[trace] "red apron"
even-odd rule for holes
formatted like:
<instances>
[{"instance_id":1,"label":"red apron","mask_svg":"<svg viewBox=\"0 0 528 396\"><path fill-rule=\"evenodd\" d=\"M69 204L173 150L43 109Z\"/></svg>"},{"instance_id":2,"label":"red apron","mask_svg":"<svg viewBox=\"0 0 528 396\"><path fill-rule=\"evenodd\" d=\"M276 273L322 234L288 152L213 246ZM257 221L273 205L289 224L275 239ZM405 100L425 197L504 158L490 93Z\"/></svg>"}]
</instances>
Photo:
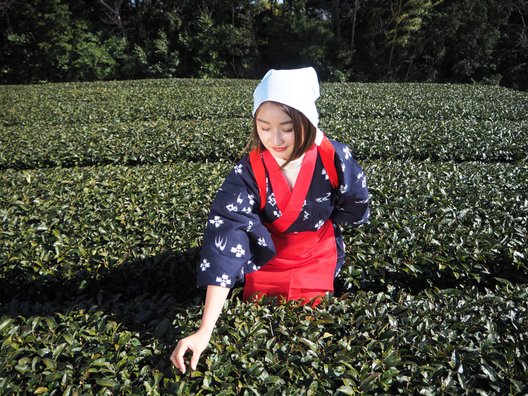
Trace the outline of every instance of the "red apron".
<instances>
[{"instance_id":1,"label":"red apron","mask_svg":"<svg viewBox=\"0 0 528 396\"><path fill-rule=\"evenodd\" d=\"M293 233L284 233L298 217L303 206L313 175L317 158L318 147L314 145L305 155L302 166L293 190L289 188L281 169L269 151L265 151L261 154L267 167L270 180L278 207L283 215L268 225L276 250L276 255L259 270L246 275L243 297L246 301L251 298L258 298L264 295L275 296L281 296L288 300L302 300L306 303L315 298L323 296L327 292L332 292L337 258L337 251L333 225L329 218L318 230ZM262 183L264 172L260 158L260 165L255 162L257 155L253 154L252 165L262 197ZM332 184L337 185L337 176L334 169ZM325 144L332 144L326 140ZM328 160L322 162L327 165Z\"/></svg>"}]
</instances>

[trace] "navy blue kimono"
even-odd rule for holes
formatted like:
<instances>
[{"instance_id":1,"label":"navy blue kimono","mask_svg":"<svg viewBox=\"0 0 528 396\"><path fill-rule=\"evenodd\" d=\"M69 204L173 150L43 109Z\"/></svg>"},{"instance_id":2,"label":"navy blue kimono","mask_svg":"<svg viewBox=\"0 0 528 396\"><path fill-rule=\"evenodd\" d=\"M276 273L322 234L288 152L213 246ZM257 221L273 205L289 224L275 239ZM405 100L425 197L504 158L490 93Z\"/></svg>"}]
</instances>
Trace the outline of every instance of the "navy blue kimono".
<instances>
[{"instance_id":1,"label":"navy blue kimono","mask_svg":"<svg viewBox=\"0 0 528 396\"><path fill-rule=\"evenodd\" d=\"M266 191L267 201L263 210L260 210L260 199L258 187L247 154L236 164L223 183L215 198L208 218L200 260L197 270L197 287L212 285L227 287L233 287L235 283L244 280L244 275L259 269L275 256L275 249L270 232L266 225L282 215L275 201L272 185L266 178ZM330 139L335 151L334 161L339 181L339 188L333 189L319 154L304 205L297 219L285 232L288 233L318 230L330 217L334 225L337 253L336 276L344 262L345 249L339 226L357 226L367 221L369 217L369 202L366 178L361 168L353 157L349 146Z\"/></svg>"}]
</instances>

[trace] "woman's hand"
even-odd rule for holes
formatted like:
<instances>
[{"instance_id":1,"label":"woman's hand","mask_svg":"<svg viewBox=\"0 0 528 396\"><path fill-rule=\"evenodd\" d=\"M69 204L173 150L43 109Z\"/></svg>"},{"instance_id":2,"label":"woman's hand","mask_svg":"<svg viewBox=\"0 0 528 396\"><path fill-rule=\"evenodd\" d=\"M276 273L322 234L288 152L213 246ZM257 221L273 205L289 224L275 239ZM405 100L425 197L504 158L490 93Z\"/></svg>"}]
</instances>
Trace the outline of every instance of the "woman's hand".
<instances>
[{"instance_id":1,"label":"woman's hand","mask_svg":"<svg viewBox=\"0 0 528 396\"><path fill-rule=\"evenodd\" d=\"M192 355L190 365L193 370L196 370L199 359L202 353L208 345L211 335L204 331L198 330L197 332L187 337L180 340L171 355L171 362L184 374L186 370L184 356L188 350L192 350Z\"/></svg>"},{"instance_id":2,"label":"woman's hand","mask_svg":"<svg viewBox=\"0 0 528 396\"><path fill-rule=\"evenodd\" d=\"M170 359L176 368L180 369L183 374L186 370L184 359L184 355L188 350L192 350L191 369L196 370L197 365L201 354L207 346L211 337L216 322L222 310L223 305L227 298L230 289L218 286L210 285L207 289L205 305L200 328L193 334L180 340L173 352Z\"/></svg>"}]
</instances>

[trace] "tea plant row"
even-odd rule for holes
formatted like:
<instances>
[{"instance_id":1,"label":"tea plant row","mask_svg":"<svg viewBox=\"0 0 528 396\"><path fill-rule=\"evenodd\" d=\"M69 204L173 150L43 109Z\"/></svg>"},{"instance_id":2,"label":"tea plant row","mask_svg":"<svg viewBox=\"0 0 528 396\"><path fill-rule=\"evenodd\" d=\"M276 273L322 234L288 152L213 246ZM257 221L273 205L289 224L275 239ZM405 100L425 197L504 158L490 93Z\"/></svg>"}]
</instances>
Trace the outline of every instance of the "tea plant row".
<instances>
[{"instance_id":1,"label":"tea plant row","mask_svg":"<svg viewBox=\"0 0 528 396\"><path fill-rule=\"evenodd\" d=\"M101 124L44 126L38 125L3 128L0 138L6 142L5 149L0 152L0 169L24 169L59 166L63 167L111 164L143 164L173 162L189 160L200 161L236 160L243 154L252 126L249 118L224 120L184 121L166 121ZM491 121L452 119L443 121L414 119L410 120L396 120L388 118L342 119L321 119L321 126L329 136L350 144L357 159L411 159L418 160L503 162L524 161L528 158L528 120L516 121Z\"/></svg>"},{"instance_id":2,"label":"tea plant row","mask_svg":"<svg viewBox=\"0 0 528 396\"><path fill-rule=\"evenodd\" d=\"M225 176L233 167L232 163L219 162L214 164L184 163L135 167L114 166L16 171L10 170L1 173L0 219L2 224L0 260L2 264L1 276L12 280L1 292L8 296L17 285L25 289L25 283L45 277L65 279L95 278L128 262L159 254L165 250L184 251L200 246L209 208L215 193ZM528 280L528 234L527 166L510 164L446 163L398 161L366 161L362 164L369 177L372 210L371 221L367 226L345 231L350 263L344 277L349 286L375 281L382 274L393 273L425 282L449 281L461 278L474 281L503 274Z\"/></svg>"},{"instance_id":3,"label":"tea plant row","mask_svg":"<svg viewBox=\"0 0 528 396\"><path fill-rule=\"evenodd\" d=\"M0 97L0 107L4 110L0 120L0 126L75 125L97 123L112 124L118 122L192 120L245 118L251 116L252 104L252 91L256 85L254 81L232 80L151 80L120 82L103 82L75 84L63 84L36 86L7 86ZM442 120L453 119L471 119L487 121L509 120L514 121L524 120L528 110L528 99L525 93L497 87L418 84L344 84L328 83L321 86L321 99L317 102L321 118L333 119L372 118Z\"/></svg>"},{"instance_id":4,"label":"tea plant row","mask_svg":"<svg viewBox=\"0 0 528 396\"><path fill-rule=\"evenodd\" d=\"M190 333L202 315L198 306L180 310L177 299L170 295L125 299L108 289L95 298L84 296L71 303L27 305L14 299L0 318L1 355L2 361L0 391L4 394L123 394L234 395L285 394L298 395L341 394L447 394L525 394L528 389L526 384L528 320L526 304L528 288L504 282L493 291L480 291L476 288L432 290L412 295L392 287L385 292L359 292L353 295L327 299L315 310L267 301L261 304L246 304L234 297L227 303L217 329L196 371L183 375L172 368L168 359L174 340Z\"/></svg>"}]
</instances>

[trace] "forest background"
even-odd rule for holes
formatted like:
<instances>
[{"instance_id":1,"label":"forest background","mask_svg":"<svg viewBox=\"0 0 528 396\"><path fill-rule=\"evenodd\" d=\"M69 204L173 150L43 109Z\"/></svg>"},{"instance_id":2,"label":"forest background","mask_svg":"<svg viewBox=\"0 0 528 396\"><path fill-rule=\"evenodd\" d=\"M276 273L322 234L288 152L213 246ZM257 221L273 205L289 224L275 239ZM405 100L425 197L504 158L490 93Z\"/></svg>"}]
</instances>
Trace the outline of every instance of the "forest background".
<instances>
[{"instance_id":1,"label":"forest background","mask_svg":"<svg viewBox=\"0 0 528 396\"><path fill-rule=\"evenodd\" d=\"M497 84L523 90L528 89L528 0L286 0L282 1L218 0L0 0L0 84L179 77L216 78L222 77L259 79L270 68L286 68L310 65L315 67L323 81L408 81Z\"/></svg>"}]
</instances>

